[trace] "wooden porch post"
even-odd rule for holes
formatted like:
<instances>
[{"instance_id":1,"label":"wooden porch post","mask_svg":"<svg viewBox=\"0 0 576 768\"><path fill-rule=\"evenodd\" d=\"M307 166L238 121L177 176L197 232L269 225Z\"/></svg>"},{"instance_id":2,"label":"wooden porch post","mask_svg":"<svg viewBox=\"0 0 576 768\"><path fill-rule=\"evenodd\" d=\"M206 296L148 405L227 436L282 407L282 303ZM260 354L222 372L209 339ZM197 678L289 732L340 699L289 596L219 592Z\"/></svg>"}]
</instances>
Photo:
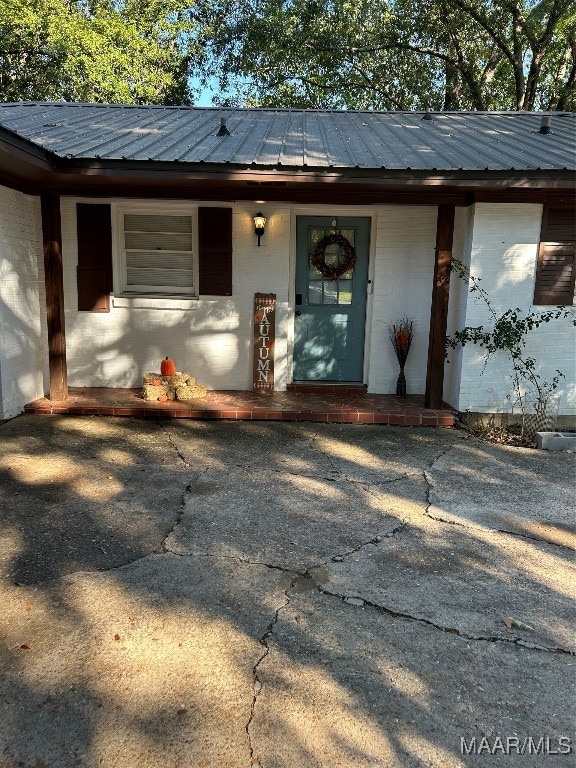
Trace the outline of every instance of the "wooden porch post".
<instances>
[{"instance_id":1,"label":"wooden porch post","mask_svg":"<svg viewBox=\"0 0 576 768\"><path fill-rule=\"evenodd\" d=\"M54 400L65 400L68 396L64 307L62 250L61 222L60 211L60 199L58 195L49 193L41 195L41 204L44 260L49 362L49 399Z\"/></svg>"},{"instance_id":2,"label":"wooden porch post","mask_svg":"<svg viewBox=\"0 0 576 768\"><path fill-rule=\"evenodd\" d=\"M450 281L455 212L455 205L440 204L438 208L433 286L429 338L425 402L426 408L441 408L443 400L443 389L448 306Z\"/></svg>"}]
</instances>

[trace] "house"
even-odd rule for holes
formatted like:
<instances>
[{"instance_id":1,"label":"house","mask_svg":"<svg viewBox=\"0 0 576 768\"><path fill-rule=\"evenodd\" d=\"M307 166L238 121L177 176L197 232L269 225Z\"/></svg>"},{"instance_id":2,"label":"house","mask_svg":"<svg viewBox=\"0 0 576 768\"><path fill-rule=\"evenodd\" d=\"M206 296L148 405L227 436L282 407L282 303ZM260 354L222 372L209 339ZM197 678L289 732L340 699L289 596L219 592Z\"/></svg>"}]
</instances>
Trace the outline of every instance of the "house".
<instances>
[{"instance_id":1,"label":"house","mask_svg":"<svg viewBox=\"0 0 576 768\"><path fill-rule=\"evenodd\" d=\"M399 368L389 339L389 325L402 315L413 319L415 333L406 368L409 392L423 394L433 408L445 401L458 410L485 412L506 408L510 369L506 359L494 358L483 372L482 350L469 345L445 360L445 336L459 327L488 323L487 311L449 269L452 256L464 262L490 295L495 309L572 305L574 294L576 114L504 112L429 113L206 108L25 102L0 104L0 419L20 413L24 404L47 393L55 400L66 398L67 386L136 387L166 354L213 390L253 388L254 296L258 293L275 295L274 388L281 391L294 381L363 382L372 393L394 393ZM563 370L561 413L575 411L574 330L568 323L548 323L534 333L529 343L544 376ZM337 234L351 246L349 270L334 270L334 254L321 241ZM308 257L315 250L326 269L313 269ZM255 234L254 214L263 214L261 225Z\"/></svg>"}]
</instances>

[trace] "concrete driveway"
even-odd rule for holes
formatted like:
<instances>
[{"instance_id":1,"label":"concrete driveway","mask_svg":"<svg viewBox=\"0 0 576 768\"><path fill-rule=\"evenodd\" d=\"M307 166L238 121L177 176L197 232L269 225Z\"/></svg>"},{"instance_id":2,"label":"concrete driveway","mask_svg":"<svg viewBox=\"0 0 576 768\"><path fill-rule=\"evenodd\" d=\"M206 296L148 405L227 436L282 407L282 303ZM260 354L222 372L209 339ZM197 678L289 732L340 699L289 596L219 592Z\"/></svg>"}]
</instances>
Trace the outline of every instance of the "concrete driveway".
<instances>
[{"instance_id":1,"label":"concrete driveway","mask_svg":"<svg viewBox=\"0 0 576 768\"><path fill-rule=\"evenodd\" d=\"M154 422L117 418L28 416L0 425L0 768L67 768L77 766L116 768L274 768L410 766L561 766L574 764L574 559L574 455L489 445L456 430L300 423Z\"/></svg>"}]
</instances>

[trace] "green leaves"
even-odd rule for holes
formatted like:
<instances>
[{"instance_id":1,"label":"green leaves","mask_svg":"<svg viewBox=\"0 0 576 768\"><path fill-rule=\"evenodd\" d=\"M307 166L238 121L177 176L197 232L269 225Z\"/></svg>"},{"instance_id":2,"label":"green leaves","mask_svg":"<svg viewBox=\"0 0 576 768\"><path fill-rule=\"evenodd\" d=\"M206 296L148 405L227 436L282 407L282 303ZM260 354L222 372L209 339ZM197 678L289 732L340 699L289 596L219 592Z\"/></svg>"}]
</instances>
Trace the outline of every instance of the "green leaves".
<instances>
[{"instance_id":1,"label":"green leaves","mask_svg":"<svg viewBox=\"0 0 576 768\"><path fill-rule=\"evenodd\" d=\"M471 275L464 263L454 258L451 264L451 270L467 283L471 294L476 293L487 309L493 321L492 329L485 330L484 326L466 327L446 338L446 347L453 349L472 343L484 348L484 371L491 357L499 352L506 354L511 362L513 389L513 404L521 403L527 391L536 402L545 403L565 375L557 369L554 376L550 381L542 379L539 373L536 359L525 355L525 348L531 332L543 325L555 320L566 320L576 327L576 317L571 310L561 307L544 311L524 313L520 308L507 309L501 315L497 314L487 293L480 285L481 279Z\"/></svg>"},{"instance_id":2,"label":"green leaves","mask_svg":"<svg viewBox=\"0 0 576 768\"><path fill-rule=\"evenodd\" d=\"M576 10L569 0L392 0L386 3L364 0L197 0L192 4L184 0L4 0L0 7L0 98L4 100L37 99L173 104L191 102L189 75L220 80L220 102L250 106L370 109L576 109Z\"/></svg>"},{"instance_id":3,"label":"green leaves","mask_svg":"<svg viewBox=\"0 0 576 768\"><path fill-rule=\"evenodd\" d=\"M188 58L194 49L191 36L195 28L183 0L94 0L78 2L63 0L5 0L0 7L0 98L5 101L26 100L51 100L138 103L189 103L190 94L187 83Z\"/></svg>"},{"instance_id":4,"label":"green leaves","mask_svg":"<svg viewBox=\"0 0 576 768\"><path fill-rule=\"evenodd\" d=\"M333 0L328 4L309 0L231 0L218 5L221 11L208 43L210 72L220 75L222 87L249 104L267 106L375 109L410 109L430 107L434 109L568 109L575 106L576 51L574 7L568 0L395 0L375 3L371 0Z\"/></svg>"},{"instance_id":5,"label":"green leaves","mask_svg":"<svg viewBox=\"0 0 576 768\"><path fill-rule=\"evenodd\" d=\"M174 104L191 102L189 77L220 80L220 103L254 106L409 110L429 107L435 110L479 109L576 109L576 10L571 0L329 0L197 0L192 4L184 0L4 0L0 7L0 98L4 100L39 99Z\"/></svg>"}]
</instances>

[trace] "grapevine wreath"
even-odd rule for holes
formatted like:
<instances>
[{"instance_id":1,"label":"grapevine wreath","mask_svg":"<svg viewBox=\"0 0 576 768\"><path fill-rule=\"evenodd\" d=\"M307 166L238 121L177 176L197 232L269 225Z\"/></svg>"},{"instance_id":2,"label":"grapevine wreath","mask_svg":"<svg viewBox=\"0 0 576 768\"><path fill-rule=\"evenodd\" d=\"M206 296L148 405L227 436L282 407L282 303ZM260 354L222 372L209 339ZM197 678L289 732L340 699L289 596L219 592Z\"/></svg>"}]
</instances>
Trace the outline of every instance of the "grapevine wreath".
<instances>
[{"instance_id":1,"label":"grapevine wreath","mask_svg":"<svg viewBox=\"0 0 576 768\"><path fill-rule=\"evenodd\" d=\"M345 273L354 268L356 261L356 255L354 247L347 238L340 234L334 233L325 236L315 246L310 259L312 265L326 278L330 280L337 280ZM340 263L331 265L326 263L325 258L327 248L334 244L339 245L341 258Z\"/></svg>"}]
</instances>

